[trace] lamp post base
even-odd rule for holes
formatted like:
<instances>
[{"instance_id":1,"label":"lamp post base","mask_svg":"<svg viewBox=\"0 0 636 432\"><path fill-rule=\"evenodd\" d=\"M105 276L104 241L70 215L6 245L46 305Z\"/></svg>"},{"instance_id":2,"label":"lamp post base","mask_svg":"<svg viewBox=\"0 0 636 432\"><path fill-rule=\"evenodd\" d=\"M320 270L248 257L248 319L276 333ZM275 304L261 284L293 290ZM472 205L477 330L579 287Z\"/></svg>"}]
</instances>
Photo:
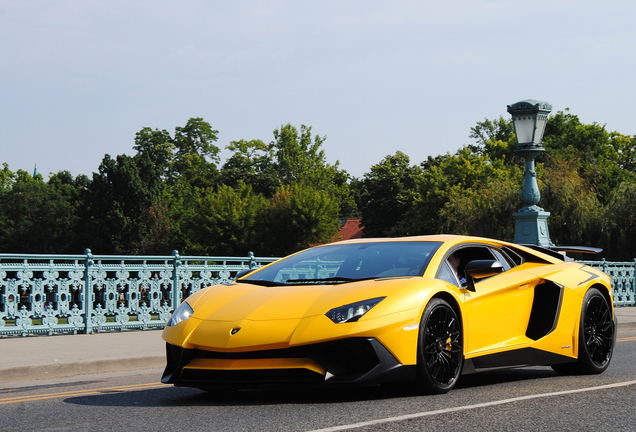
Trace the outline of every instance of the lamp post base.
<instances>
[{"instance_id":1,"label":"lamp post base","mask_svg":"<svg viewBox=\"0 0 636 432\"><path fill-rule=\"evenodd\" d=\"M531 207L526 207L513 214L516 223L515 230L515 238L514 242L517 244L531 244L546 247L553 246L549 234L547 219L551 214L535 206Z\"/></svg>"}]
</instances>

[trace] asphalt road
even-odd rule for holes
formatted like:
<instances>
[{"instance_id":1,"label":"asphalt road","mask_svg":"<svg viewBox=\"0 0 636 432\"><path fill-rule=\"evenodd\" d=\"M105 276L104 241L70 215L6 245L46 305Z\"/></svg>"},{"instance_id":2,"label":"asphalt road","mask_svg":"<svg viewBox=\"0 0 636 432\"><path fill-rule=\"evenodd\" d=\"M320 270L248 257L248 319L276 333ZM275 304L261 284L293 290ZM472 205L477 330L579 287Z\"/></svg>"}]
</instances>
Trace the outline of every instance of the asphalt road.
<instances>
[{"instance_id":1,"label":"asphalt road","mask_svg":"<svg viewBox=\"0 0 636 432\"><path fill-rule=\"evenodd\" d=\"M198 390L177 388L157 383L162 370L78 376L64 379L0 384L0 431L99 431L104 430L161 431L165 430L246 431L487 431L636 431L636 330L620 332L612 364L604 374L593 376L558 376L549 368L531 368L491 371L463 377L455 391L439 396L419 396L406 389L381 387L316 391L256 391L232 393L206 393Z\"/></svg>"}]
</instances>

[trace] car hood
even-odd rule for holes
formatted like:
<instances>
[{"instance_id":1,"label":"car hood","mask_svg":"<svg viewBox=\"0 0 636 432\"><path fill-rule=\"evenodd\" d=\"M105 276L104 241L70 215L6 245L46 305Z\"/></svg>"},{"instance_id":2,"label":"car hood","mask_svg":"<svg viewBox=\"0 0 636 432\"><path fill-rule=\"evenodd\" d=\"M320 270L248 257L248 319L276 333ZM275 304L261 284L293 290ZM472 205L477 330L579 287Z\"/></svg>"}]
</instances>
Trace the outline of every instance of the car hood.
<instances>
[{"instance_id":1,"label":"car hood","mask_svg":"<svg viewBox=\"0 0 636 432\"><path fill-rule=\"evenodd\" d=\"M330 309L358 301L376 297L386 296L396 282L396 279L383 279L379 280L368 280L344 284L326 285L278 286L266 287L244 283L238 283L226 285L217 285L206 289L193 299L188 301L194 309L193 317L205 321L229 321L246 320L259 321L301 319L307 317L325 314Z\"/></svg>"},{"instance_id":2,"label":"car hood","mask_svg":"<svg viewBox=\"0 0 636 432\"><path fill-rule=\"evenodd\" d=\"M426 303L427 287L434 288L443 281L414 277L369 280L333 285L315 285L266 287L243 283L216 285L197 292L187 299L194 311L192 317L172 327L164 328L163 338L169 343L188 348L227 351L242 351L276 349L363 334L376 326L398 326L411 325L419 319L419 314L414 311ZM348 325L336 325L324 315L331 309L360 301L380 297L387 297L359 321Z\"/></svg>"}]
</instances>

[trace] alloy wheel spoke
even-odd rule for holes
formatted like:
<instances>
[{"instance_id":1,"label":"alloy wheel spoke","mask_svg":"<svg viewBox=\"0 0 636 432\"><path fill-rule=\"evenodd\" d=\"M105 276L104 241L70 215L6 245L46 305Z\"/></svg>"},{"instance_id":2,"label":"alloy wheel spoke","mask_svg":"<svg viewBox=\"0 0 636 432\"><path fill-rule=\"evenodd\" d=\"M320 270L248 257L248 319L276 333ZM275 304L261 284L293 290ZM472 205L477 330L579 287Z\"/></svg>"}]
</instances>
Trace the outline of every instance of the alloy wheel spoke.
<instances>
[{"instance_id":1,"label":"alloy wheel spoke","mask_svg":"<svg viewBox=\"0 0 636 432\"><path fill-rule=\"evenodd\" d=\"M462 350L461 347L461 333L458 327L457 319L454 313L446 308L441 307L435 309L431 314L425 326L424 345L423 353L426 366L432 379L441 384L447 384L457 377L461 361Z\"/></svg>"},{"instance_id":2,"label":"alloy wheel spoke","mask_svg":"<svg viewBox=\"0 0 636 432\"><path fill-rule=\"evenodd\" d=\"M610 354L614 332L613 323L611 319L611 310L601 298L597 297L593 297L587 304L584 320L584 329L586 349L592 361L596 364L600 366L607 362Z\"/></svg>"}]
</instances>

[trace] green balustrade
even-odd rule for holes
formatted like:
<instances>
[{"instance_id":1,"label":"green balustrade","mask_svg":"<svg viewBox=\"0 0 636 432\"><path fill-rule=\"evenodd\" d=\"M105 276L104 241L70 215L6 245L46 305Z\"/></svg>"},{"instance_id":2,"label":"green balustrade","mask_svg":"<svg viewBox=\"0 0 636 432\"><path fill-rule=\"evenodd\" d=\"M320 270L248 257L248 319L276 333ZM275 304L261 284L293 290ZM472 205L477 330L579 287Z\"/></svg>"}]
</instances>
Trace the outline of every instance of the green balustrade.
<instances>
[{"instance_id":1,"label":"green balustrade","mask_svg":"<svg viewBox=\"0 0 636 432\"><path fill-rule=\"evenodd\" d=\"M0 335L22 334L87 333L103 331L158 328L163 328L174 310L184 298L207 286L231 282L239 271L262 266L279 258L257 258L250 252L247 257L180 256L176 250L171 256L145 256L93 255L88 249L81 255L0 254Z\"/></svg>"},{"instance_id":2,"label":"green balustrade","mask_svg":"<svg viewBox=\"0 0 636 432\"><path fill-rule=\"evenodd\" d=\"M601 270L611 277L613 300L615 306L636 306L635 280L636 270L636 259L631 262L609 262L604 259L600 261L577 261L579 262Z\"/></svg>"},{"instance_id":3,"label":"green balustrade","mask_svg":"<svg viewBox=\"0 0 636 432\"><path fill-rule=\"evenodd\" d=\"M158 328L163 328L174 310L184 298L207 286L231 282L239 271L262 266L279 258L257 258L250 252L247 257L180 256L176 250L171 256L143 256L93 255L88 249L81 255L0 254L0 335L22 334L87 333L105 331ZM615 306L636 306L636 259L632 262L578 261L601 270L611 276ZM290 274L303 274L304 268L289 269ZM322 263L323 271L330 274L330 263Z\"/></svg>"}]
</instances>

